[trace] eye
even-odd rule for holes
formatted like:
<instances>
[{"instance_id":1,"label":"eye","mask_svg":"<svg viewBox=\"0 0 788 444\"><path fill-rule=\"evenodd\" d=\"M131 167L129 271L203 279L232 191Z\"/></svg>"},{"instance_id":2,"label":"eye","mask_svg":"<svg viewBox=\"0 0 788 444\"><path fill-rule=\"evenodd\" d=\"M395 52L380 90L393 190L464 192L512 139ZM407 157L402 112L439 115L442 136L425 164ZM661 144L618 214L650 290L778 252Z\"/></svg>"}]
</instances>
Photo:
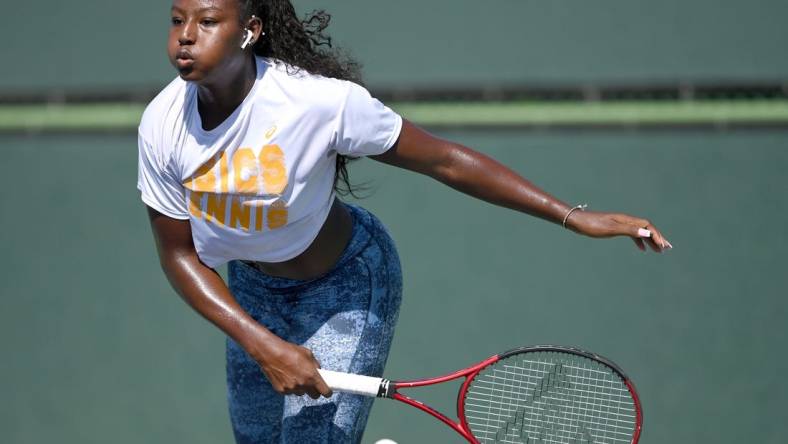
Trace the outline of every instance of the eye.
<instances>
[{"instance_id":1,"label":"eye","mask_svg":"<svg viewBox=\"0 0 788 444\"><path fill-rule=\"evenodd\" d=\"M182 19L178 17L172 17L171 20L171 24L174 25L178 25L182 23Z\"/></svg>"},{"instance_id":2,"label":"eye","mask_svg":"<svg viewBox=\"0 0 788 444\"><path fill-rule=\"evenodd\" d=\"M201 24L205 25L206 26L212 26L218 23L217 22L217 21L213 19L209 18L206 18L201 20Z\"/></svg>"}]
</instances>

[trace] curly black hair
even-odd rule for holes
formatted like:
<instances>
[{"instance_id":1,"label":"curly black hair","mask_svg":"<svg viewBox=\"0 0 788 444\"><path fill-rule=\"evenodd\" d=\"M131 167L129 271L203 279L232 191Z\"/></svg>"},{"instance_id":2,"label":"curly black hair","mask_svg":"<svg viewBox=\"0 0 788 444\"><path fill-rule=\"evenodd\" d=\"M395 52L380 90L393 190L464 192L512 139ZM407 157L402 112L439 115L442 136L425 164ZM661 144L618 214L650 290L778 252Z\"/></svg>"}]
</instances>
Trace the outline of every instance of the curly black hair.
<instances>
[{"instance_id":1,"label":"curly black hair","mask_svg":"<svg viewBox=\"0 0 788 444\"><path fill-rule=\"evenodd\" d=\"M360 64L338 48L333 47L331 38L324 33L329 24L331 16L323 10L312 11L302 20L297 15L295 9L289 0L240 0L242 19L255 15L262 20L265 37L256 42L253 49L255 54L280 60L297 71L302 69L310 73L354 82L362 85ZM346 164L352 159L343 155L337 155L334 188L341 195L349 194L357 197L350 183Z\"/></svg>"}]
</instances>

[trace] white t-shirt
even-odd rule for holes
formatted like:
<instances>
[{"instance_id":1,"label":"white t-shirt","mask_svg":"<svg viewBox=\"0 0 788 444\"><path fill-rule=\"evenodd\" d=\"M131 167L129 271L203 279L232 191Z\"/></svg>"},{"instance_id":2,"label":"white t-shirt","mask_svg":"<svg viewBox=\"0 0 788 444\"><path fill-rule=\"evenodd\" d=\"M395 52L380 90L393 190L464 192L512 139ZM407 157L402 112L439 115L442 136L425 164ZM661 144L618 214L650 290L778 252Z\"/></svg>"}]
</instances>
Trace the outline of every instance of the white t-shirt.
<instances>
[{"instance_id":1,"label":"white t-shirt","mask_svg":"<svg viewBox=\"0 0 788 444\"><path fill-rule=\"evenodd\" d=\"M296 257L312 243L326 219L333 201L336 154L359 156L382 154L396 142L402 125L401 117L370 95L364 88L351 82L308 74L304 71L291 75L284 63L257 56L257 79L245 100L223 123L209 131L203 130L197 106L197 85L176 78L153 99L144 112L138 133L139 153L138 188L145 203L157 211L172 218L190 220L194 245L201 260L210 267L216 267L234 259L279 262Z\"/></svg>"}]
</instances>

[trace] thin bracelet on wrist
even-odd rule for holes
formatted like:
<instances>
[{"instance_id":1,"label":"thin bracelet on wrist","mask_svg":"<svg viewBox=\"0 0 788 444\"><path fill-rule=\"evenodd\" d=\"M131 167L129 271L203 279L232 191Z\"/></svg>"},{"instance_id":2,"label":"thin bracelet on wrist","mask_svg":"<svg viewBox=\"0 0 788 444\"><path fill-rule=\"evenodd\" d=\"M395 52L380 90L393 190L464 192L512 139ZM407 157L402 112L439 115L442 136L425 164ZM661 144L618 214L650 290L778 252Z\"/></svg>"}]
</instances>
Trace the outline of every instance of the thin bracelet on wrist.
<instances>
[{"instance_id":1,"label":"thin bracelet on wrist","mask_svg":"<svg viewBox=\"0 0 788 444\"><path fill-rule=\"evenodd\" d=\"M567 213L563 219L562 224L563 228L567 228L566 223L569 217L575 210L579 210L583 211L587 208L587 204L578 204L570 209Z\"/></svg>"}]
</instances>

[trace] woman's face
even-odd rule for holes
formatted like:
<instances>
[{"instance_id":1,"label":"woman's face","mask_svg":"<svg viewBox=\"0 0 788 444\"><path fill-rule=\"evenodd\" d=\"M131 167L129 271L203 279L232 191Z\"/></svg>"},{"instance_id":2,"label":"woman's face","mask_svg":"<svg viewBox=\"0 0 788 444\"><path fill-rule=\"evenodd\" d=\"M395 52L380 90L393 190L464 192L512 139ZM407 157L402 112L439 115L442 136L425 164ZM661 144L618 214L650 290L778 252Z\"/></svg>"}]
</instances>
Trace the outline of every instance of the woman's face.
<instances>
[{"instance_id":1,"label":"woman's face","mask_svg":"<svg viewBox=\"0 0 788 444\"><path fill-rule=\"evenodd\" d=\"M245 58L240 46L244 36L240 21L239 4L238 0L173 0L171 12L171 22L168 40L168 55L171 63L178 71L182 79L197 82L208 81L224 72L223 68L229 68L234 64L241 62Z\"/></svg>"}]
</instances>

